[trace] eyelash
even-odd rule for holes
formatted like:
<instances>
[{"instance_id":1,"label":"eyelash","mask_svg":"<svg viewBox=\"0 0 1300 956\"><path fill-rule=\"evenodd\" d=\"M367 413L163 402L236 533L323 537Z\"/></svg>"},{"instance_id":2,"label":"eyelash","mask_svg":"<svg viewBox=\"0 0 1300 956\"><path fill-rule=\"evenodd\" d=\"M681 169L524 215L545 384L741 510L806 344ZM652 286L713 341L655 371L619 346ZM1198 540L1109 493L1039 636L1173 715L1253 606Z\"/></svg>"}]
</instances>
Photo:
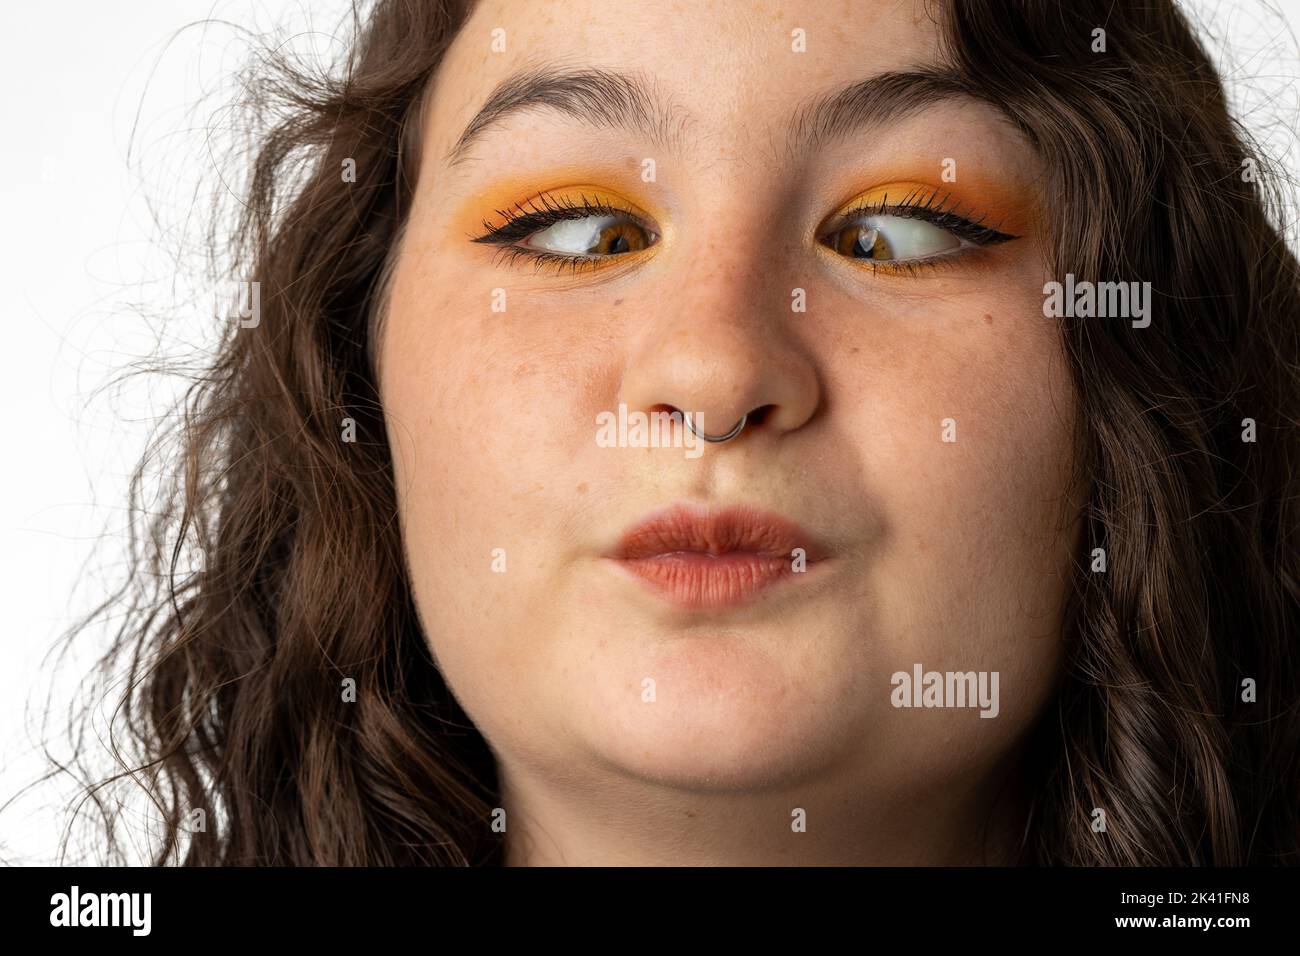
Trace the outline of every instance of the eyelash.
<instances>
[{"instance_id":1,"label":"eyelash","mask_svg":"<svg viewBox=\"0 0 1300 956\"><path fill-rule=\"evenodd\" d=\"M517 202L512 209L495 211L506 221L495 227L485 220L482 224L488 232L470 241L500 247L493 263L513 265L523 257L535 263L536 271L546 268L558 273L568 270L572 273L598 267L603 259L620 258L624 256L591 256L557 253L515 244L556 223L600 215L617 216L632 222L651 235L659 235L642 217L628 210L599 201L588 201L584 195L577 202L567 197L557 201L543 195L537 200L528 200L528 208ZM890 204L887 193L878 203L865 203L849 209L836 218L832 234L868 217L885 215L926 221L979 248L1020 238L984 224L986 216L972 219L945 205L951 194L940 195L937 189L925 195L925 189L916 189L898 203ZM878 272L914 274L925 269L938 268L965 254L956 252L913 260L881 261L861 260L862 266Z\"/></svg>"},{"instance_id":2,"label":"eyelash","mask_svg":"<svg viewBox=\"0 0 1300 956\"><path fill-rule=\"evenodd\" d=\"M875 216L887 215L907 219L918 219L932 224L977 247L991 246L1020 238L985 224L986 215L973 218L960 212L957 205L947 206L952 193L941 193L936 189L927 193L925 189L919 188L907 194L902 201L891 204L887 193L878 202L858 204L835 218L835 224L826 234L834 234L860 220ZM953 260L970 256L969 247L963 246L957 251L918 259L889 261L854 260L861 267L870 268L873 273L883 272L894 274L901 272L912 274L953 264Z\"/></svg>"},{"instance_id":3,"label":"eyelash","mask_svg":"<svg viewBox=\"0 0 1300 956\"><path fill-rule=\"evenodd\" d=\"M470 241L500 246L493 264L498 264L503 260L511 266L522 257L534 261L537 271L547 267L558 273L568 269L573 273L586 269L598 267L602 258L619 258L623 256L600 257L558 253L521 246L516 243L556 223L602 215L616 216L632 222L651 235L659 235L643 218L629 210L599 201L588 201L583 194L578 202L567 197L557 201L543 195L537 200L528 200L528 208L518 202L510 210L495 210L506 221L495 227L485 220L483 226L489 231Z\"/></svg>"}]
</instances>

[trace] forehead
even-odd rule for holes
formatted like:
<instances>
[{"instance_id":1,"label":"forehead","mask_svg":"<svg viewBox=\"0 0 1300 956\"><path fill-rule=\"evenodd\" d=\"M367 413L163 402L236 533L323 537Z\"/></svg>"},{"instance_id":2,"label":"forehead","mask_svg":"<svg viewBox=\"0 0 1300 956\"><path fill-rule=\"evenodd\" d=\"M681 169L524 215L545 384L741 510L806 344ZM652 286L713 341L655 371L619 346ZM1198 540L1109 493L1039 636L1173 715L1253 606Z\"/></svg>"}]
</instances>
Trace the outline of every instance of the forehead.
<instances>
[{"instance_id":1,"label":"forehead","mask_svg":"<svg viewBox=\"0 0 1300 956\"><path fill-rule=\"evenodd\" d=\"M711 0L707 2L612 3L607 0L480 0L436 72L425 131L435 157L448 157L502 84L532 69L547 72L592 68L633 77L652 94L645 102L653 122L637 145L690 150L715 157L751 149L759 139L770 146L812 99L881 73L923 69L938 64L938 7L923 0L813 0L790 2L759 0ZM548 139L577 133L585 124L561 111L532 106L481 128L464 155L486 146L500 150L502 137L516 151L529 135Z\"/></svg>"}]
</instances>

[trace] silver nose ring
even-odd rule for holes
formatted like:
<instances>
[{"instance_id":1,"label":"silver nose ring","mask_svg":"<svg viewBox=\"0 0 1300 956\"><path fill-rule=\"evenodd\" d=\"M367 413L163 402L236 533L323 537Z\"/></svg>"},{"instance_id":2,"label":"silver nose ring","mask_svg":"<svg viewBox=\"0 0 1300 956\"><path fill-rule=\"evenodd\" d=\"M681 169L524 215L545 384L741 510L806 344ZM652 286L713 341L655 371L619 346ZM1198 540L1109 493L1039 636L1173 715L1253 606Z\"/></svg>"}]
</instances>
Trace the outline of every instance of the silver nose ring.
<instances>
[{"instance_id":1,"label":"silver nose ring","mask_svg":"<svg viewBox=\"0 0 1300 956\"><path fill-rule=\"evenodd\" d=\"M718 437L708 435L696 429L693 424L689 413L683 412L684 419L688 427L696 436L708 442L715 443L719 443L727 441L733 438L739 434L745 426L747 419L747 413L743 415L736 425L725 435Z\"/></svg>"}]
</instances>

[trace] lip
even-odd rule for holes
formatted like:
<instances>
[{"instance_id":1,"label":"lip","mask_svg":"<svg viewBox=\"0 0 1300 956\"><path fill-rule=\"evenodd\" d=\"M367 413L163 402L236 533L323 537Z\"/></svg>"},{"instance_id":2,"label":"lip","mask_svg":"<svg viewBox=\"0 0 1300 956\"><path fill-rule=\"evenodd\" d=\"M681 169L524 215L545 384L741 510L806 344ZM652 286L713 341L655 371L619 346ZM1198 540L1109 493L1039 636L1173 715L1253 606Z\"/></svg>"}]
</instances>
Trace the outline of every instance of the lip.
<instances>
[{"instance_id":1,"label":"lip","mask_svg":"<svg viewBox=\"0 0 1300 956\"><path fill-rule=\"evenodd\" d=\"M796 523L777 514L745 505L711 509L678 504L653 514L625 530L614 550L607 555L673 603L685 608L696 609L736 606L752 599L760 592L790 578L801 577L825 556L820 544ZM795 549L804 549L806 571L794 570Z\"/></svg>"}]
</instances>

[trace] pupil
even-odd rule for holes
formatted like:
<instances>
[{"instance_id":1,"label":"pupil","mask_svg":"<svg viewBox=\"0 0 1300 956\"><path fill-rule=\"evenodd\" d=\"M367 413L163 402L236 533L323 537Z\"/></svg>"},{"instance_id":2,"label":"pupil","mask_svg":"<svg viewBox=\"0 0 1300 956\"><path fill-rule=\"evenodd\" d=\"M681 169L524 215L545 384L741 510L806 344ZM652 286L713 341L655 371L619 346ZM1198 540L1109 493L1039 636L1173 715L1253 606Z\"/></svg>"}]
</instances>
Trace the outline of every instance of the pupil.
<instances>
[{"instance_id":1,"label":"pupil","mask_svg":"<svg viewBox=\"0 0 1300 956\"><path fill-rule=\"evenodd\" d=\"M852 255L857 258L874 258L874 252L880 232L873 228L865 230L859 230L852 251Z\"/></svg>"}]
</instances>

